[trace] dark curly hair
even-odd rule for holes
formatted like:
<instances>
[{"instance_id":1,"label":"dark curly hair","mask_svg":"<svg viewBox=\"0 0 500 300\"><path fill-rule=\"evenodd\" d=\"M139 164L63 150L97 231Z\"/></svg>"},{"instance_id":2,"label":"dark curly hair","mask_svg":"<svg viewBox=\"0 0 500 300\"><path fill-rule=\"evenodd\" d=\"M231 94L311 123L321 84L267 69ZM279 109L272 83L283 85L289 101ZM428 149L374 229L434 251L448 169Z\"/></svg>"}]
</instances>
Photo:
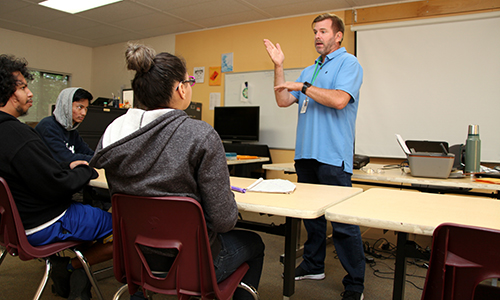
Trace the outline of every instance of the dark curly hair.
<instances>
[{"instance_id":1,"label":"dark curly hair","mask_svg":"<svg viewBox=\"0 0 500 300\"><path fill-rule=\"evenodd\" d=\"M24 76L26 80L32 80L33 78L32 74L28 70L27 66L28 62L23 58L17 58L13 55L2 54L0 57L0 107L4 107L12 95L16 92L17 80L13 73L16 72L20 72Z\"/></svg>"}]
</instances>

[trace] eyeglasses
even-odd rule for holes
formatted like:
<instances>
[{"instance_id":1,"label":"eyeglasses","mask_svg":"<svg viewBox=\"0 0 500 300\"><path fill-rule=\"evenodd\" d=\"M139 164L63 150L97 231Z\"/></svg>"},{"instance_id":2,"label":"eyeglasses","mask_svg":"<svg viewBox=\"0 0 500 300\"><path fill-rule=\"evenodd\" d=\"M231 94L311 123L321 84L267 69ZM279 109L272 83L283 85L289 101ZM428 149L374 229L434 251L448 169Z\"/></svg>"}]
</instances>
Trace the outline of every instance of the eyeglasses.
<instances>
[{"instance_id":1,"label":"eyeglasses","mask_svg":"<svg viewBox=\"0 0 500 300\"><path fill-rule=\"evenodd\" d=\"M196 83L195 77L193 76L189 76L189 79L181 81L179 84L180 86L180 84L189 83L191 87L192 86ZM179 86L175 89L178 90Z\"/></svg>"}]
</instances>

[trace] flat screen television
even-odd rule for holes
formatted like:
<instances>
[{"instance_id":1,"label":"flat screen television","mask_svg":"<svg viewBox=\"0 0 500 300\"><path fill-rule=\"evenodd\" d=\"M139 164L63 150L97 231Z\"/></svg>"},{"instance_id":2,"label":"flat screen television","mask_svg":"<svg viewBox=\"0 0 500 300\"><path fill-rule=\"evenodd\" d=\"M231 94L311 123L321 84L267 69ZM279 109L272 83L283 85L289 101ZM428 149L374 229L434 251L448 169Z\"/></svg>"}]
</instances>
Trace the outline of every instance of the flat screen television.
<instances>
[{"instance_id":1,"label":"flat screen television","mask_svg":"<svg viewBox=\"0 0 500 300\"><path fill-rule=\"evenodd\" d=\"M244 141L259 141L260 117L260 106L225 106L223 107L214 107L214 128L220 136L222 140L239 142Z\"/></svg>"}]
</instances>

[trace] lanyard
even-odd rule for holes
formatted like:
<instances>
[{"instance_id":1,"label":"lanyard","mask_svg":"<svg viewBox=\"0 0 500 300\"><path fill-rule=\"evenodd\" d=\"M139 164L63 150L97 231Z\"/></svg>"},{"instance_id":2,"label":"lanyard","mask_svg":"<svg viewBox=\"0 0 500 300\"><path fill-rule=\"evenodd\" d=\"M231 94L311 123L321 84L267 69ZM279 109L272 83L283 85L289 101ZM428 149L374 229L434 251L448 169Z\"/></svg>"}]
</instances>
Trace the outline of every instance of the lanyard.
<instances>
[{"instance_id":1,"label":"lanyard","mask_svg":"<svg viewBox=\"0 0 500 300\"><path fill-rule=\"evenodd\" d=\"M321 64L318 60L317 62L316 60L315 67L313 75L311 82L311 84L313 84L320 71L322 66L321 65L319 69L318 70L318 66Z\"/></svg>"},{"instance_id":2,"label":"lanyard","mask_svg":"<svg viewBox=\"0 0 500 300\"><path fill-rule=\"evenodd\" d=\"M311 82L311 86L313 84L321 69L321 63L317 60L315 64L315 67L313 75ZM309 99L306 95L306 97L301 108L300 113L303 114L307 111L308 103L309 103ZM318 66L320 66L319 68L318 70Z\"/></svg>"}]
</instances>

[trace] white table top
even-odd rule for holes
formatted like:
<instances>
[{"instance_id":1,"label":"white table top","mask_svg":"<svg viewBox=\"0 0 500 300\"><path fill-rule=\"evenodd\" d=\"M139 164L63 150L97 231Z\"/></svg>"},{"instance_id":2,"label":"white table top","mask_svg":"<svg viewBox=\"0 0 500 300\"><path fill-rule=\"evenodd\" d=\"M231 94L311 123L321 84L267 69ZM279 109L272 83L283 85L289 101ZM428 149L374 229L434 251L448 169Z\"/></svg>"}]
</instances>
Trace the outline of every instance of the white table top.
<instances>
[{"instance_id":1,"label":"white table top","mask_svg":"<svg viewBox=\"0 0 500 300\"><path fill-rule=\"evenodd\" d=\"M456 187L491 190L500 190L500 184L494 184L475 182L471 176L460 178L449 178L445 179L422 177L417 177L413 176L409 173L403 173L400 168L394 169L383 170L384 164L369 164L360 170L355 170L352 178L359 179L382 181L391 182L412 184L431 185L435 186Z\"/></svg>"},{"instance_id":2,"label":"white table top","mask_svg":"<svg viewBox=\"0 0 500 300\"><path fill-rule=\"evenodd\" d=\"M350 197L363 192L361 188L342 187L323 185L298 183L294 183L297 187L293 193L289 194L282 194L251 192L242 193L234 192L236 201L239 209L245 211L263 213L291 217L309 219L316 218L324 214L325 210L329 207L345 200ZM103 169L98 169L99 177L89 182L90 186L107 189L108 187L104 171ZM231 185L243 188L249 187L256 179L235 177L230 177Z\"/></svg>"},{"instance_id":3,"label":"white table top","mask_svg":"<svg viewBox=\"0 0 500 300\"><path fill-rule=\"evenodd\" d=\"M256 163L269 161L269 158L267 157L258 157L260 158L245 159L227 160L227 164L229 165L244 164Z\"/></svg>"},{"instance_id":4,"label":"white table top","mask_svg":"<svg viewBox=\"0 0 500 300\"><path fill-rule=\"evenodd\" d=\"M264 164L262 167L263 169L276 171L295 172L294 164L293 162L291 163L282 163Z\"/></svg>"},{"instance_id":5,"label":"white table top","mask_svg":"<svg viewBox=\"0 0 500 300\"><path fill-rule=\"evenodd\" d=\"M96 169L99 175L98 178L91 180L90 181L88 185L93 187L105 189L108 189L108 186L106 178L104 169Z\"/></svg>"},{"instance_id":6,"label":"white table top","mask_svg":"<svg viewBox=\"0 0 500 300\"><path fill-rule=\"evenodd\" d=\"M500 230L500 200L486 198L424 193L412 191L376 188L372 188L341 203L327 209L325 215L328 220L374 228L384 229L430 236L438 225L447 222L491 228Z\"/></svg>"},{"instance_id":7,"label":"white table top","mask_svg":"<svg viewBox=\"0 0 500 300\"><path fill-rule=\"evenodd\" d=\"M293 193L287 194L249 192L243 193L235 192L235 197L239 210L246 211L271 214L306 219L312 219L323 215L326 209L351 197L362 192L361 188L344 187L314 184L294 183L297 187ZM245 188L253 183L255 179L236 177L230 177L231 185Z\"/></svg>"},{"instance_id":8,"label":"white table top","mask_svg":"<svg viewBox=\"0 0 500 300\"><path fill-rule=\"evenodd\" d=\"M384 164L369 164L359 170L354 170L352 178L353 179L371 180L379 182L385 182L398 183L427 185L449 187L456 187L489 190L500 190L500 184L495 184L475 182L470 176L462 178L451 178L445 179L421 177L415 177L408 173L403 173L399 168L393 169L383 170ZM290 172L295 172L294 163L281 163L279 164L269 164L263 165L263 169Z\"/></svg>"}]
</instances>

